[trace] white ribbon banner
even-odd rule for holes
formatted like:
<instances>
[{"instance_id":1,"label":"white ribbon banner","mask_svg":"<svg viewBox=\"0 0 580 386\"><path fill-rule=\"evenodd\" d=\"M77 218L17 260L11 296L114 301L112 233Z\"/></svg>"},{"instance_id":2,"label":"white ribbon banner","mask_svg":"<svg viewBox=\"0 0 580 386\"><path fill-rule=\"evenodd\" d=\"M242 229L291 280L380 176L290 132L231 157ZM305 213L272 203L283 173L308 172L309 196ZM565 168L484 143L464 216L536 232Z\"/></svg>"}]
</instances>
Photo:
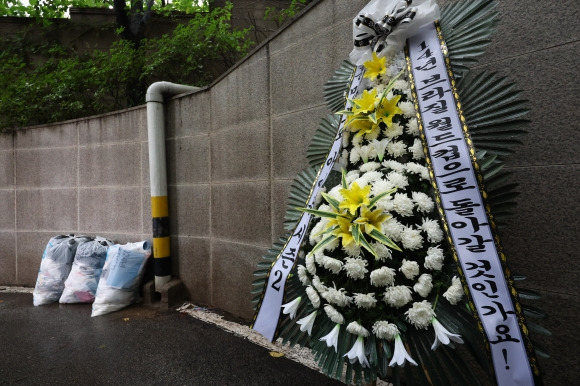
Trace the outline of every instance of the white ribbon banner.
<instances>
[{"instance_id":1,"label":"white ribbon banner","mask_svg":"<svg viewBox=\"0 0 580 386\"><path fill-rule=\"evenodd\" d=\"M252 328L270 340L274 339L281 311L286 280L296 261L300 247L308 228L311 217L310 213L303 213L293 233L274 263L268 276L267 286L264 290L264 295L258 308ZM307 203L307 208L312 208L319 192L326 180L340 154L342 143L342 128L346 119L343 114L340 122L335 139L326 159L320 170L311 190L309 199ZM358 87L363 77L364 71L364 66L357 66L348 93L348 98L353 99L358 93ZM347 102L345 109L350 108L350 102Z\"/></svg>"},{"instance_id":2,"label":"white ribbon banner","mask_svg":"<svg viewBox=\"0 0 580 386\"><path fill-rule=\"evenodd\" d=\"M474 157L464 135L464 122L458 111L460 107L450 80L436 25L431 23L421 29L418 34L408 40L409 56L416 96L422 122L422 130L427 146L435 184L444 214L449 236L452 240L459 263L488 340L498 385L534 385L534 380L525 344L518 322L518 313L515 309L505 277L497 246L490 225L477 176L474 170Z\"/></svg>"}]
</instances>

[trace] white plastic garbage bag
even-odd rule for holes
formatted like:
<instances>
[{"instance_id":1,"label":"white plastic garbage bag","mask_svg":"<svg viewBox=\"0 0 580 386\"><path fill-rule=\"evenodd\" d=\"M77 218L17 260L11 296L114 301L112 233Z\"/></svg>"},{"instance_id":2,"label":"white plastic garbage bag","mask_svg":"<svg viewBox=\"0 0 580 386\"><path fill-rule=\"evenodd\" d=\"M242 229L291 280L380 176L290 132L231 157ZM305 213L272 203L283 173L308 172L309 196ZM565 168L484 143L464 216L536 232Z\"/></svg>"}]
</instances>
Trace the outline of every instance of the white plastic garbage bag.
<instances>
[{"instance_id":1,"label":"white plastic garbage bag","mask_svg":"<svg viewBox=\"0 0 580 386\"><path fill-rule=\"evenodd\" d=\"M97 316L116 311L128 306L137 300L139 287L146 261L151 256L151 244L147 241L133 243L128 243L124 245L114 245L109 248L101 277L99 281L95 299L92 308L92 317Z\"/></svg>"},{"instance_id":2,"label":"white plastic garbage bag","mask_svg":"<svg viewBox=\"0 0 580 386\"><path fill-rule=\"evenodd\" d=\"M101 275L106 258L108 248L114 244L113 242L104 238L97 236L94 240L90 240L78 246L71 270L64 284L64 290L59 301L61 303L91 303L94 301L99 279Z\"/></svg>"},{"instance_id":3,"label":"white plastic garbage bag","mask_svg":"<svg viewBox=\"0 0 580 386\"><path fill-rule=\"evenodd\" d=\"M78 246L88 240L87 236L62 235L51 237L44 251L33 295L33 304L37 306L58 301L64 289L64 284L69 274L76 250Z\"/></svg>"}]
</instances>

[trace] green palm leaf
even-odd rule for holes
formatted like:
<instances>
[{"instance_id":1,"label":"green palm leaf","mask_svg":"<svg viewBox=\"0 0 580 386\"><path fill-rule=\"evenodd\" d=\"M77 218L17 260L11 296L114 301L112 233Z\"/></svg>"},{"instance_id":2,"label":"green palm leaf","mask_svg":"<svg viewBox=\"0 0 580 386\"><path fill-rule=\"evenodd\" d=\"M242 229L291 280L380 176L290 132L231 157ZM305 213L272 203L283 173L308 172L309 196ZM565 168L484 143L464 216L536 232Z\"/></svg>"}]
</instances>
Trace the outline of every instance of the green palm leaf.
<instances>
[{"instance_id":1,"label":"green palm leaf","mask_svg":"<svg viewBox=\"0 0 580 386\"><path fill-rule=\"evenodd\" d=\"M352 77L356 67L351 63L347 61L343 61L341 65L330 80L326 84L324 87L324 96L328 106L333 113L343 109L345 105L348 92L348 85Z\"/></svg>"},{"instance_id":2,"label":"green palm leaf","mask_svg":"<svg viewBox=\"0 0 580 386\"><path fill-rule=\"evenodd\" d=\"M477 62L477 58L485 53L485 47L490 43L489 39L497 22L495 8L498 2L491 0L473 0L471 1L460 1L452 3L441 9L441 17L440 19L441 31L447 45L452 69L456 78L461 78L468 70L468 68Z\"/></svg>"},{"instance_id":3,"label":"green palm leaf","mask_svg":"<svg viewBox=\"0 0 580 386\"><path fill-rule=\"evenodd\" d=\"M318 172L314 169L310 168L302 171L294 180L291 186L288 198L287 208L284 219L284 228L288 230L294 229L303 212L299 208L306 206L315 180Z\"/></svg>"},{"instance_id":4,"label":"green palm leaf","mask_svg":"<svg viewBox=\"0 0 580 386\"><path fill-rule=\"evenodd\" d=\"M329 150L333 143L339 126L339 117L336 115L329 115L322 119L318 128L313 137L306 153L306 157L308 161L308 165L311 167L318 168L326 161L329 151Z\"/></svg>"}]
</instances>

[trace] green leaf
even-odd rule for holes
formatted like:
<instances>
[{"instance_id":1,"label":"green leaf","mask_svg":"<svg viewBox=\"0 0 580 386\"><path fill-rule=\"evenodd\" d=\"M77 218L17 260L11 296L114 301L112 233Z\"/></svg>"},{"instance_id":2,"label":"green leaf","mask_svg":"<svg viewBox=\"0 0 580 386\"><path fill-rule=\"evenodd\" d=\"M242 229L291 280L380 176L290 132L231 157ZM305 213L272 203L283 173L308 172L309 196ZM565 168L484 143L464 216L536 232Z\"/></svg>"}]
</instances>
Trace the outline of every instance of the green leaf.
<instances>
[{"instance_id":1,"label":"green leaf","mask_svg":"<svg viewBox=\"0 0 580 386\"><path fill-rule=\"evenodd\" d=\"M340 202L328 194L323 192L321 194L328 203L334 208L338 211L339 209Z\"/></svg>"},{"instance_id":2,"label":"green leaf","mask_svg":"<svg viewBox=\"0 0 580 386\"><path fill-rule=\"evenodd\" d=\"M300 210L304 212L312 214L319 217L330 218L334 219L338 217L343 217L338 213L325 211L313 209L305 208L297 208Z\"/></svg>"},{"instance_id":3,"label":"green leaf","mask_svg":"<svg viewBox=\"0 0 580 386\"><path fill-rule=\"evenodd\" d=\"M373 197L369 202L369 209L372 209L378 201L384 197L393 193L397 190L397 188L393 188L380 194Z\"/></svg>"},{"instance_id":4,"label":"green leaf","mask_svg":"<svg viewBox=\"0 0 580 386\"><path fill-rule=\"evenodd\" d=\"M339 126L339 118L335 115L328 115L322 119L317 130L314 135L309 145L306 155L309 166L315 168L320 168L327 159L330 150L335 139Z\"/></svg>"},{"instance_id":5,"label":"green leaf","mask_svg":"<svg viewBox=\"0 0 580 386\"><path fill-rule=\"evenodd\" d=\"M403 252L402 251L398 245L389 238L381 232L376 229L373 229L369 234L372 238L385 245L392 249L399 251Z\"/></svg>"},{"instance_id":6,"label":"green leaf","mask_svg":"<svg viewBox=\"0 0 580 386\"><path fill-rule=\"evenodd\" d=\"M316 245L312 250L310 253L314 254L317 251L326 245L332 242L338 238L334 235L330 234L325 237L319 242Z\"/></svg>"}]
</instances>

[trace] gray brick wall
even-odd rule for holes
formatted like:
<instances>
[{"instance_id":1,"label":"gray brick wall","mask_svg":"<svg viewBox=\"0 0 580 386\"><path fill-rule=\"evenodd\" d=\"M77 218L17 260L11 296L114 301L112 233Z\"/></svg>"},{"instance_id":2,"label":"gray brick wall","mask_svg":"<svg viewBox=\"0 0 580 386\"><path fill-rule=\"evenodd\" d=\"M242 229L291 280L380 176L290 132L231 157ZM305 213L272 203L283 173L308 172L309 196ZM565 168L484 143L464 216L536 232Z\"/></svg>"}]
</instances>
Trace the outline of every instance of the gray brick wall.
<instances>
[{"instance_id":1,"label":"gray brick wall","mask_svg":"<svg viewBox=\"0 0 580 386\"><path fill-rule=\"evenodd\" d=\"M167 147L173 269L185 284L190 300L218 307L246 319L251 319L250 284L257 260L281 234L288 189L295 175L306 165L305 149L320 120L327 113L321 88L350 50L352 17L366 4L367 0L319 0L308 12L257 48L255 52L205 90L170 100L167 106ZM577 63L580 45L579 11L575 0L563 0L556 6L545 0L526 2L506 0L499 5L502 22L490 48L475 70L494 70L517 82L531 106L529 134L508 165L521 188L518 211L501 237L513 271L527 274L526 287L539 291L545 297L536 304L551 316L542 323L554 333L553 337L538 339L553 357L542 361L547 385L573 385L580 374L576 365L579 341L575 323L579 312L577 246L579 171L578 161L579 125L576 104L580 97ZM33 285L45 242L55 234L67 232L97 234L122 242L151 238L148 162L145 106L125 111L0 135L0 285Z\"/></svg>"}]
</instances>

